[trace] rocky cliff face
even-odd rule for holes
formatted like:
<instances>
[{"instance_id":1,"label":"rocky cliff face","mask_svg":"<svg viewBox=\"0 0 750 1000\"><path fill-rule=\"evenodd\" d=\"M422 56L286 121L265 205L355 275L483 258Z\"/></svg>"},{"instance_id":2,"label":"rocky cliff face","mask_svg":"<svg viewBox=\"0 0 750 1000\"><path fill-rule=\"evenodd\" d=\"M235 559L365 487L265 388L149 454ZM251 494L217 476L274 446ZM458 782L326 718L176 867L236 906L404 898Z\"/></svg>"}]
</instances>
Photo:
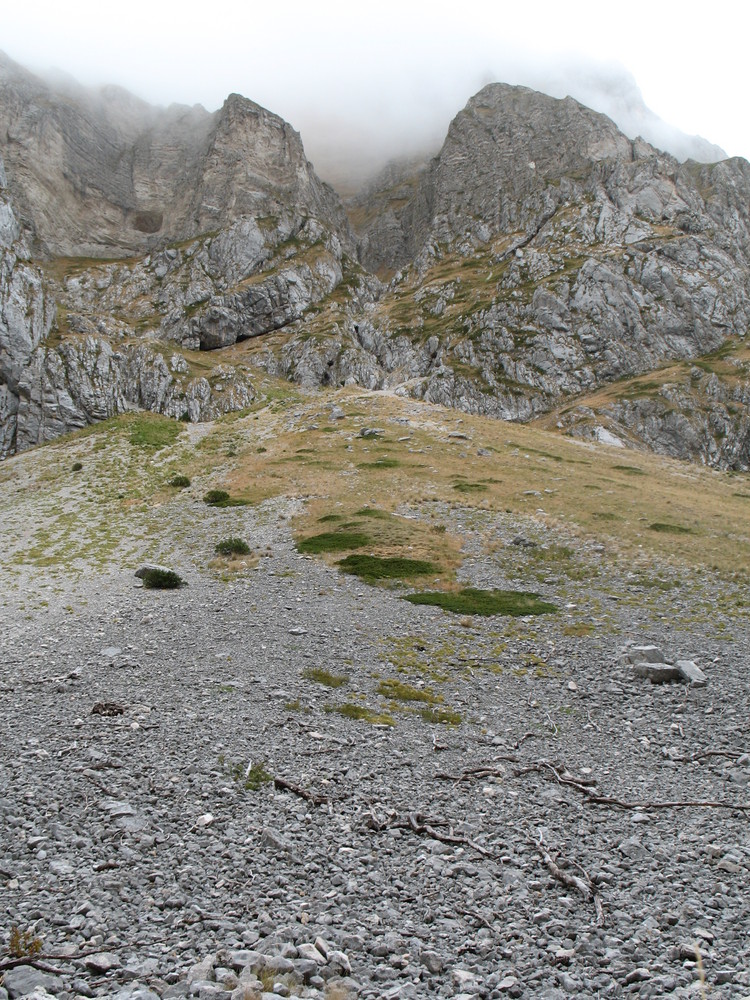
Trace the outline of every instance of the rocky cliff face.
<instances>
[{"instance_id":1,"label":"rocky cliff face","mask_svg":"<svg viewBox=\"0 0 750 1000\"><path fill-rule=\"evenodd\" d=\"M440 155L424 170L391 171L355 207L362 259L370 268L398 269L386 293L348 333L342 329L337 352L327 345L326 370L332 380L364 376L365 384L391 386L434 402L511 419L530 419L613 381L658 368L676 358L691 359L712 352L730 335L745 333L750 322L750 165L739 158L712 165L682 164L639 140L632 143L607 119L568 99L559 101L522 89L493 84L473 98L452 124ZM308 345L288 345L275 370L304 379L321 366ZM713 463L722 448L700 450Z\"/></svg>"},{"instance_id":2,"label":"rocky cliff face","mask_svg":"<svg viewBox=\"0 0 750 1000\"><path fill-rule=\"evenodd\" d=\"M235 94L213 116L199 108L152 109L118 91L57 93L7 62L0 67L0 138L8 166L0 217L3 236L0 294L5 305L0 332L4 454L134 405L190 419L204 419L252 401L258 368L312 386L357 383L505 419L528 420L554 411L573 433L595 433L597 420L570 418L567 411L602 388L681 361L692 362L740 340L750 326L750 164L737 158L710 165L682 164L640 140L630 141L609 119L576 103L497 83L485 88L455 117L439 155L428 163L395 164L349 205L357 245L340 201L307 164L298 135L284 121ZM689 433L673 414L688 404L611 400L608 422L632 441L678 453L678 437L690 456L719 466L748 467L746 397L733 384L706 398L710 415ZM234 350L229 368L217 348Z\"/></svg>"},{"instance_id":3,"label":"rocky cliff face","mask_svg":"<svg viewBox=\"0 0 750 1000\"><path fill-rule=\"evenodd\" d=\"M0 291L4 305L0 334L0 412L3 418L2 455L136 405L188 419L206 419L248 405L255 393L250 372L242 366L228 370L217 358L207 378L173 351L210 350L287 326L338 287L354 244L341 200L313 173L297 133L284 120L236 94L214 115L199 107L156 109L113 87L94 93L73 86L60 93L3 57L0 61L0 146L5 162L0 219L3 237Z\"/></svg>"}]
</instances>

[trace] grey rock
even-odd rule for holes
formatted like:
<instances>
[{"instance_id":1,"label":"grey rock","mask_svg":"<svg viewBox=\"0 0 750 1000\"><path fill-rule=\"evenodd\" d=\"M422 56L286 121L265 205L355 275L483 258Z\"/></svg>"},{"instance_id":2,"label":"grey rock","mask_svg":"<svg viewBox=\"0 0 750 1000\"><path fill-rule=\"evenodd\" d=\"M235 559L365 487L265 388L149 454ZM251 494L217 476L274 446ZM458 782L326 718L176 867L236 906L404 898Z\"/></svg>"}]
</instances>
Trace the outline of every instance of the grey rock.
<instances>
[{"instance_id":1,"label":"grey rock","mask_svg":"<svg viewBox=\"0 0 750 1000\"><path fill-rule=\"evenodd\" d=\"M665 663L665 658L661 649L654 645L629 645L623 648L622 655L624 660L632 664L641 663L650 663L661 664Z\"/></svg>"},{"instance_id":2,"label":"grey rock","mask_svg":"<svg viewBox=\"0 0 750 1000\"><path fill-rule=\"evenodd\" d=\"M159 995L140 982L134 981L124 986L113 995L117 1000L160 1000Z\"/></svg>"},{"instance_id":3,"label":"grey rock","mask_svg":"<svg viewBox=\"0 0 750 1000\"><path fill-rule=\"evenodd\" d=\"M31 966L21 965L5 971L3 979L3 986L11 1000L28 995L39 989L54 995L63 989L63 984L60 978L41 971Z\"/></svg>"},{"instance_id":4,"label":"grey rock","mask_svg":"<svg viewBox=\"0 0 750 1000\"><path fill-rule=\"evenodd\" d=\"M109 952L103 952L87 956L84 960L86 967L92 972L99 975L105 975L110 972L121 967L121 960L116 954ZM109 813L114 816L121 815L120 811Z\"/></svg>"},{"instance_id":5,"label":"grey rock","mask_svg":"<svg viewBox=\"0 0 750 1000\"><path fill-rule=\"evenodd\" d=\"M637 662L633 664L633 674L637 677L651 681L652 684L660 684L667 683L681 679L682 675L680 671L676 666L664 663L652 662Z\"/></svg>"},{"instance_id":6,"label":"grey rock","mask_svg":"<svg viewBox=\"0 0 750 1000\"><path fill-rule=\"evenodd\" d=\"M442 970L444 963L441 955L435 951L427 949L422 951L420 955L420 961L429 972L434 973L438 973Z\"/></svg>"},{"instance_id":7,"label":"grey rock","mask_svg":"<svg viewBox=\"0 0 750 1000\"><path fill-rule=\"evenodd\" d=\"M682 678L694 687L705 687L708 682L706 675L693 661L683 660L677 660L675 665Z\"/></svg>"}]
</instances>

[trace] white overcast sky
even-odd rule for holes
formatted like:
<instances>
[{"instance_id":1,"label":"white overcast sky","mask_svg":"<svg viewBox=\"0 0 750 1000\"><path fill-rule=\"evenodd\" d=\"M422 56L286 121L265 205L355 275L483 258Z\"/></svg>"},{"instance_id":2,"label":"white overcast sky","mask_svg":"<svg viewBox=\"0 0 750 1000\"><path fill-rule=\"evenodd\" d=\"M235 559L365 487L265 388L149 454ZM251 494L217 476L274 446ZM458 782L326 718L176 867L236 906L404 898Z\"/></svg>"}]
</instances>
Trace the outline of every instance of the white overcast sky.
<instances>
[{"instance_id":1,"label":"white overcast sky","mask_svg":"<svg viewBox=\"0 0 750 1000\"><path fill-rule=\"evenodd\" d=\"M698 4L685 0L630 0L619 4L585 0L511 0L377 0L367 3L326 0L178 0L103 0L18 0L1 5L0 50L36 71L58 66L86 84L117 83L156 103L199 103L214 111L229 92L239 92L287 118L301 132L308 148L315 145L315 129L338 127L343 144L372 144L374 137L392 135L397 146L433 132L438 142L452 117L481 85L494 79L542 86L547 71L558 80L567 68L580 73L592 62L605 67L618 66L632 73L648 106L663 119L689 133L699 133L731 154L750 157L747 70L750 5L746 0L712 0Z\"/></svg>"}]
</instances>

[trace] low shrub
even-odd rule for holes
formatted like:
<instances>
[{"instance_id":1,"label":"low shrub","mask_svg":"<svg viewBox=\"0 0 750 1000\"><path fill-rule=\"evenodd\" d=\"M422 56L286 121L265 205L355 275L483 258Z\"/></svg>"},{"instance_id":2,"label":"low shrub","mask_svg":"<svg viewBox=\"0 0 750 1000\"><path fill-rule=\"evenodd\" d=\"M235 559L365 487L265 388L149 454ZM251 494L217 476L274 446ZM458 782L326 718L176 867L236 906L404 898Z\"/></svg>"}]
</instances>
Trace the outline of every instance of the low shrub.
<instances>
[{"instance_id":1,"label":"low shrub","mask_svg":"<svg viewBox=\"0 0 750 1000\"><path fill-rule=\"evenodd\" d=\"M191 486L191 481L187 476L177 474L168 483L169 486L182 489Z\"/></svg>"},{"instance_id":2,"label":"low shrub","mask_svg":"<svg viewBox=\"0 0 750 1000\"><path fill-rule=\"evenodd\" d=\"M248 501L237 498L232 498L227 491L219 489L211 489L204 495L203 500L207 505L219 508L223 508L247 505Z\"/></svg>"},{"instance_id":3,"label":"low shrub","mask_svg":"<svg viewBox=\"0 0 750 1000\"><path fill-rule=\"evenodd\" d=\"M71 471L76 472L82 470L83 466L81 462L77 461L73 463L71 467Z\"/></svg>"},{"instance_id":4,"label":"low shrub","mask_svg":"<svg viewBox=\"0 0 750 1000\"><path fill-rule=\"evenodd\" d=\"M232 537L219 541L214 548L216 553L223 556L244 555L250 554L251 550L249 545L243 539L236 537Z\"/></svg>"},{"instance_id":5,"label":"low shrub","mask_svg":"<svg viewBox=\"0 0 750 1000\"><path fill-rule=\"evenodd\" d=\"M175 571L153 567L146 570L142 573L143 586L150 589L176 589L186 585L186 583Z\"/></svg>"}]
</instances>

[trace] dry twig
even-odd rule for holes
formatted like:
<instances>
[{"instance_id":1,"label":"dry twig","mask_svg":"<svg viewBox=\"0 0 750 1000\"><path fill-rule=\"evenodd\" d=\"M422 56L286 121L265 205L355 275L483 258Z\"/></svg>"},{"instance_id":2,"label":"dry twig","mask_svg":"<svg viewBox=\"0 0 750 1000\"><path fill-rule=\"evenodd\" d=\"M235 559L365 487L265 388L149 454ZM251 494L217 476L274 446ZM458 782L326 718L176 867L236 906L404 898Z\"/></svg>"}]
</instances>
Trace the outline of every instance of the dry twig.
<instances>
[{"instance_id":1,"label":"dry twig","mask_svg":"<svg viewBox=\"0 0 750 1000\"><path fill-rule=\"evenodd\" d=\"M385 818L379 818L371 807L366 823L369 827L377 832L391 828L408 829L417 834L429 836L435 840L452 845L468 846L484 856L491 856L488 851L470 839L460 834L454 834L448 822L444 820L426 817L419 813L410 813L403 816L391 811ZM444 833L436 827L448 825L450 832Z\"/></svg>"},{"instance_id":2,"label":"dry twig","mask_svg":"<svg viewBox=\"0 0 750 1000\"><path fill-rule=\"evenodd\" d=\"M545 848L541 832L538 841L534 841L534 845L541 855L545 866L555 880L566 886L579 892L585 900L594 903L597 919L597 925L602 927L604 920L603 905L599 894L594 887L592 879L580 865L575 864L583 874L583 878L568 873L560 867Z\"/></svg>"},{"instance_id":3,"label":"dry twig","mask_svg":"<svg viewBox=\"0 0 750 1000\"><path fill-rule=\"evenodd\" d=\"M274 777L273 780L274 787L279 790L288 791L315 805L322 805L330 803L328 797L311 792L282 778Z\"/></svg>"},{"instance_id":4,"label":"dry twig","mask_svg":"<svg viewBox=\"0 0 750 1000\"><path fill-rule=\"evenodd\" d=\"M646 811L650 810L676 808L723 808L740 811L750 812L750 802L742 803L708 800L678 800L658 801L646 800L629 802L615 797L600 794L591 786L596 784L592 779L576 778L566 772L561 773L556 767L545 760L515 771L517 777L530 772L550 773L559 784L574 788L582 794L587 802L602 805L609 805L624 809Z\"/></svg>"}]
</instances>

